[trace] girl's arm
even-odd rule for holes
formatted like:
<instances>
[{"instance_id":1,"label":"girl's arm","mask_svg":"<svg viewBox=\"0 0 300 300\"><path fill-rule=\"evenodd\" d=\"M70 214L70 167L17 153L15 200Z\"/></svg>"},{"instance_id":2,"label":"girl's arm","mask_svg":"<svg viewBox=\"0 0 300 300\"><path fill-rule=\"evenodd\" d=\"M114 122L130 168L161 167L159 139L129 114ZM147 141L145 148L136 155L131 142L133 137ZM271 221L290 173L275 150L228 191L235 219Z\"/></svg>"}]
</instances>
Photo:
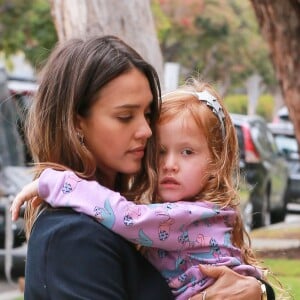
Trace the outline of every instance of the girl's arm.
<instances>
[{"instance_id":1,"label":"girl's arm","mask_svg":"<svg viewBox=\"0 0 300 300\"><path fill-rule=\"evenodd\" d=\"M179 236L184 234L185 226L198 221L201 214L214 213L211 207L203 207L195 206L189 207L190 203L167 203L143 205L139 205L127 200L118 193L108 189L100 185L95 181L88 181L80 178L70 171L56 171L52 169L47 169L41 173L39 180L39 196L54 207L71 207L76 211L95 217L98 221L108 228L119 234L131 242L148 247L155 247L167 250L177 250L181 249L182 245L178 239ZM188 229L190 234L192 229Z\"/></svg>"},{"instance_id":2,"label":"girl's arm","mask_svg":"<svg viewBox=\"0 0 300 300\"><path fill-rule=\"evenodd\" d=\"M237 300L241 299L248 300L261 300L261 291L256 279L250 276L243 276L233 271L226 267L217 267L210 270L204 271L201 267L201 271L210 277L216 277L216 282L212 286L207 289L207 299L224 299ZM33 199L37 206L41 201L37 198L38 194L38 180L34 180L34 181L26 185L17 195L12 204L11 211L13 220L17 220L20 208L25 202ZM190 298L194 300L202 300L203 296L204 295L200 294ZM41 194L48 193L47 190L42 187L40 189ZM271 297L268 292L268 300L273 300L273 291ZM55 178L52 178L51 182L55 182ZM268 288L272 291L272 288ZM219 271L217 275L217 271Z\"/></svg>"}]
</instances>

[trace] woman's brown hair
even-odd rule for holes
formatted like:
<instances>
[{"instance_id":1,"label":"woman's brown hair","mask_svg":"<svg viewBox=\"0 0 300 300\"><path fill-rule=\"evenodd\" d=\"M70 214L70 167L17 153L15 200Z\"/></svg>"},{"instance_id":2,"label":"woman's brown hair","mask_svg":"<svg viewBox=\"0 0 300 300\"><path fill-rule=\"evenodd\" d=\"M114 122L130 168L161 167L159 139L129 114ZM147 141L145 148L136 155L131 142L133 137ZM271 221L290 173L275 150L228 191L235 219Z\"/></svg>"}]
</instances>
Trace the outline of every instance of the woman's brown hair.
<instances>
[{"instance_id":1,"label":"woman's brown hair","mask_svg":"<svg viewBox=\"0 0 300 300\"><path fill-rule=\"evenodd\" d=\"M86 147L82 147L76 133L76 125L77 115L86 116L95 101L100 90L110 81L134 68L142 72L148 79L153 97L151 107L150 126L152 130L152 136L148 141L146 152L142 162L141 170L133 176L121 174L117 176L115 190L122 192L128 198L134 200L143 193L153 196L156 185L156 131L155 124L159 116L161 101L161 91L158 76L154 68L148 63L132 48L115 36L103 36L85 39L73 39L58 44L52 52L40 75L40 84L36 95L30 108L26 125L26 134L28 143L36 168L36 177L46 166L58 169L72 169L80 176L87 179L97 179L101 177L101 170L99 170L92 155ZM30 231L38 209L33 208L28 205L27 214L27 236Z\"/></svg>"}]
</instances>

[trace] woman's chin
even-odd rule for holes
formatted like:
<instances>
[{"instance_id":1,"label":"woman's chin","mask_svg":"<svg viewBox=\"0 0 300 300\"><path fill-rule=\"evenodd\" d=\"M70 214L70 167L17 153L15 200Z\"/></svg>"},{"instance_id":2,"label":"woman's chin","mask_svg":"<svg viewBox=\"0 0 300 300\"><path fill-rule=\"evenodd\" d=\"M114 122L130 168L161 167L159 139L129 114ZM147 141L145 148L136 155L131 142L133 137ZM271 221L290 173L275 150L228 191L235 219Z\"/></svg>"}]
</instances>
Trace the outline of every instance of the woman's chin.
<instances>
[{"instance_id":1,"label":"woman's chin","mask_svg":"<svg viewBox=\"0 0 300 300\"><path fill-rule=\"evenodd\" d=\"M134 166L127 167L129 168L124 168L122 172L123 173L129 175L136 175L141 169L141 164Z\"/></svg>"}]
</instances>

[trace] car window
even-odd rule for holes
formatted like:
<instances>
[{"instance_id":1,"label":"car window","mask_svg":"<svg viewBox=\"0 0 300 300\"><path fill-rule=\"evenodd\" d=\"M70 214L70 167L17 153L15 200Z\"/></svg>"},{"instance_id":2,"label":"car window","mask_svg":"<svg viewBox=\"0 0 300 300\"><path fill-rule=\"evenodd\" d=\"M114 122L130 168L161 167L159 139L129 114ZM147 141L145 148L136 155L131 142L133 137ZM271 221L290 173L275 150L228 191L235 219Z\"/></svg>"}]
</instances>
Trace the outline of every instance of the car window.
<instances>
[{"instance_id":1,"label":"car window","mask_svg":"<svg viewBox=\"0 0 300 300\"><path fill-rule=\"evenodd\" d=\"M295 137L291 136L281 135L275 135L275 139L278 149L282 152L287 152L289 153L294 152L298 152L298 145L296 140Z\"/></svg>"},{"instance_id":2,"label":"car window","mask_svg":"<svg viewBox=\"0 0 300 300\"><path fill-rule=\"evenodd\" d=\"M277 155L279 151L278 148L277 144L274 137L272 133L267 126L267 125L260 121L257 121L253 122L251 127L251 131L253 138L253 140L257 148L261 155L265 157L269 157L273 155Z\"/></svg>"},{"instance_id":3,"label":"car window","mask_svg":"<svg viewBox=\"0 0 300 300\"><path fill-rule=\"evenodd\" d=\"M269 127L266 127L267 137L270 144L272 148L272 152L277 155L278 155L279 151L276 141L273 134L268 128Z\"/></svg>"},{"instance_id":4,"label":"car window","mask_svg":"<svg viewBox=\"0 0 300 300\"><path fill-rule=\"evenodd\" d=\"M244 139L243 134L241 126L235 125L235 128L237 136L239 148L239 155L241 159L245 159L244 141Z\"/></svg>"}]
</instances>

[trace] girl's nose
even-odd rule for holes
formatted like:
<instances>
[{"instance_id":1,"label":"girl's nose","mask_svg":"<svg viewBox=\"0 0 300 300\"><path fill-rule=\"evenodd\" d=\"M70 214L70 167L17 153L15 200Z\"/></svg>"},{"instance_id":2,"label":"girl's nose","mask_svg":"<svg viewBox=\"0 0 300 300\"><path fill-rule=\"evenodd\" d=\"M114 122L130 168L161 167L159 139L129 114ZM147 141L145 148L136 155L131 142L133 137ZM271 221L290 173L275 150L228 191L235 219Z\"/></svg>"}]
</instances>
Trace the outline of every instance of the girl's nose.
<instances>
[{"instance_id":1,"label":"girl's nose","mask_svg":"<svg viewBox=\"0 0 300 300\"><path fill-rule=\"evenodd\" d=\"M177 172L178 170L178 164L177 164L175 156L171 154L169 154L165 156L162 163L162 167L164 171L171 172Z\"/></svg>"}]
</instances>

